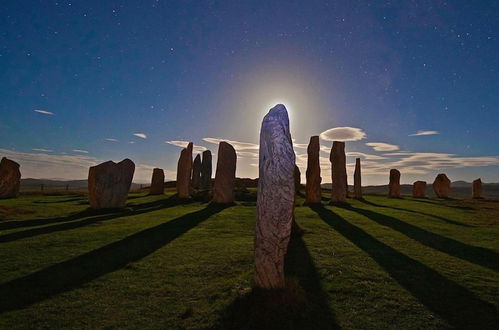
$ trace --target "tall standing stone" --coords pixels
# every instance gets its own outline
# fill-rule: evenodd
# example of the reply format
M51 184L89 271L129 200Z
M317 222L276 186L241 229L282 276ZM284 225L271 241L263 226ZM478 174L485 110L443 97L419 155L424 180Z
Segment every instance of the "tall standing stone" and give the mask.
M354 197L357 199L362 199L363 197L362 193L361 174L361 167L360 158L356 158L355 168L354 173Z
M401 176L400 172L396 169L392 169L390 170L389 181L389 192L388 196L392 198L400 198L400 176Z
M19 194L21 174L20 171L20 165L14 161L11 160L4 157L0 162L0 199L13 198L17 197Z
M450 186L451 182L445 174L441 173L442 174L438 174L433 183L433 189L437 197L442 198L447 198L450 190Z
M160 195L164 193L164 184L165 178L163 169L158 168L154 168L153 171L150 189L149 194L152 195Z
M298 192L301 185L301 172L298 166L295 165L294 170L294 174L295 188L296 192Z
M413 197L416 198L425 198L426 196L426 189L427 183L424 181L417 181L413 183Z
M332 184L331 203L342 203L346 202L347 194L347 182L346 161L345 146L345 142L334 141L333 144L330 155L330 160L332 168Z
M482 190L482 182L480 178L478 179L473 181L472 186L472 195L474 199L479 199L481 198Z
M192 170L192 175L191 184L192 188L197 189L199 189L200 185L201 177L201 169L202 167L201 158L200 154L197 154L194 160Z
M210 150L207 150L202 153L201 178L200 181L200 189L205 190L209 190L211 189L212 181L212 155Z
M260 133L259 166L259 176L257 202L257 217L256 221L254 250L255 256L255 273L254 280L256 286L264 288L281 288L285 286L284 269L284 258L286 254L291 232L293 220L295 191L294 182L294 176L295 156L289 128L289 120L287 111L284 105L279 104L270 110L263 120Z
M311 136L307 149L307 155L306 186L306 197L305 204L308 205L321 204L321 181L320 158L320 147L319 136Z
M212 202L220 204L230 204L234 202L234 197L235 193L234 189L235 185L235 178L237 157L236 152L232 145L224 141L219 143L217 165L214 183Z
M191 141L186 148L182 149L178 162L177 171L177 178L176 185L178 197L182 199L186 199L190 197L190 192L189 192L191 176L192 168L192 154L193 144Z
M88 182L89 200L91 208L95 209L118 208L124 207L132 181L135 169L135 165L129 158L117 163L110 161L89 168Z

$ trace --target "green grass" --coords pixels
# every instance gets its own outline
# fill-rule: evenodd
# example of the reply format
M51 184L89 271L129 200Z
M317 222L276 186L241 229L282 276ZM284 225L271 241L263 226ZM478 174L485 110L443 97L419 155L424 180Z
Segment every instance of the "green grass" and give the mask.
M19 198L0 202L0 328L191 328L195 329L222 328L322 329L326 328L377 329L497 328L499 321L499 202L481 200L391 199L379 196L367 196L365 201L349 200L349 205L313 207L296 206L296 221L303 231L293 235L286 261L287 288L275 291L252 290L255 203L251 193L237 194L242 200L229 207L219 207L198 201L179 203L170 192L164 196L148 196L138 193L131 194L126 209L103 212L89 212L85 195L23 195ZM301 205L303 198L298 196L297 204Z

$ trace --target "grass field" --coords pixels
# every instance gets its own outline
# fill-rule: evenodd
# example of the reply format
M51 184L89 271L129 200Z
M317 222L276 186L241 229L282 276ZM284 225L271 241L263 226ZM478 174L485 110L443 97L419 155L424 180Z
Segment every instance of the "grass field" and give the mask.
M26 194L15 200L0 200L0 328L12 329L19 328L207 328L374 329L499 328L499 202L482 200L390 199L379 196L367 196L365 201L350 200L348 205L317 207L296 206L296 221L303 232L293 235L286 261L287 288L280 291L258 291L251 288L255 206L254 200L247 196L232 207L219 207L198 201L180 203L170 193L154 197L138 193L131 194L125 211L89 212L86 196L72 195L44 196Z

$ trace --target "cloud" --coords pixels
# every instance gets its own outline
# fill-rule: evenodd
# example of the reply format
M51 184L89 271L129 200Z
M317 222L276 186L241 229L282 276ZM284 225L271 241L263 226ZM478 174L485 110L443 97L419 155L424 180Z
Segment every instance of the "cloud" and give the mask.
M399 146L391 144L380 142L368 142L370 143L366 143L366 145L371 147L376 151L394 151L399 150Z
M147 135L143 133L133 133L133 135L142 139L147 139Z
M53 150L41 148L34 148L31 150L35 151L44 152L53 152Z
M357 141L366 138L366 134L363 130L359 128L349 127L335 127L337 128L332 128L325 131L320 134L320 139L327 141Z
M434 130L420 130L413 134L408 135L411 136L422 136L435 135L439 134L439 132Z
M39 109L41 110L34 110L34 112L35 112L46 115L54 115L54 113L49 111L43 110Z
M348 152L347 151L346 156L356 157L360 157L363 158L367 160L378 160L387 159L387 157L380 156L378 155L362 153L363 152Z
M113 138L107 138L104 140L111 142L118 142L118 140Z
M259 153L258 152L240 151L236 151L238 157L241 158L257 158L259 157Z
M177 140L174 140L170 141L165 141L165 143L169 144L183 148L187 147L187 145L191 142L187 141ZM206 150L207 150L207 148L203 146L193 145L193 153L201 153Z
M72 151L77 153L81 153L88 154L89 152L85 150L79 149L73 149Z
M257 150L259 149L259 145L257 144L245 142L236 141L224 139L206 137L208 138L203 138L203 140L209 143L218 144L223 141L227 142L233 146L235 150L253 150L253 149Z

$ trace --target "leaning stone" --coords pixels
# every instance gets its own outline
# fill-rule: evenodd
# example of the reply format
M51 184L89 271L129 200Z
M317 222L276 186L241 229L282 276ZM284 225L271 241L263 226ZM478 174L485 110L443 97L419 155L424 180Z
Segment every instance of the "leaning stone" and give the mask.
M126 159L118 163L110 161L89 168L88 182L89 200L91 208L97 209L116 208L120 208L125 206L126 201L133 177L135 168L135 164L130 159Z
M219 204L230 204L234 203L234 199L235 193L234 189L235 185L235 178L237 157L236 152L232 145L224 141L219 143L217 165L213 189L213 195L212 202Z
M426 189L427 183L424 181L417 181L413 183L413 197L416 198L425 198L426 196Z
M480 178L478 179L473 181L472 186L472 195L474 199L479 199L481 198L482 190L482 182Z
M201 158L200 154L197 154L194 160L192 170L192 175L191 184L192 188L197 189L199 189L200 185L201 175L201 166L202 168Z
M21 174L20 171L20 165L14 161L8 159L4 157L0 162L0 199L13 198L17 197L19 194Z
M360 158L356 158L356 161L354 173L354 197L357 199L362 199L363 197L362 193L361 174L361 167Z
M389 197L394 198L400 198L400 175L401 177L400 171L399 171L395 169L391 169L390 171L389 184Z
M193 144L191 141L186 148L182 149L178 162L177 171L177 178L176 185L178 197L181 199L186 199L190 197L190 184L192 168L192 154Z
M307 148L307 153L308 157L307 161L306 180L306 197L305 204L308 205L321 204L321 177L320 162L319 158L320 154L320 147L319 136L312 136L310 139L309 144Z
M154 168L153 171L150 189L149 194L152 195L160 195L164 193L164 178L165 180L164 172L162 169L158 168Z
M257 287L266 288L281 288L285 286L284 267L284 258L286 254L292 228L294 209L295 188L294 183L294 176L295 156L289 129L289 121L287 111L283 105L279 104L270 110L263 120L260 133L259 166L259 176L257 200L257 213L254 250L255 256L255 271L254 282Z
M330 155L330 160L332 168L332 184L331 203L342 203L346 202L347 194L347 180L346 163L345 146L345 142L334 141L333 144Z
M212 155L210 150L207 150L202 153L201 177L200 180L200 189L205 190L209 190L211 189L212 181Z
M437 197L442 198L447 198L450 190L450 186L451 182L445 174L441 173L442 174L438 174L433 183L433 189Z

